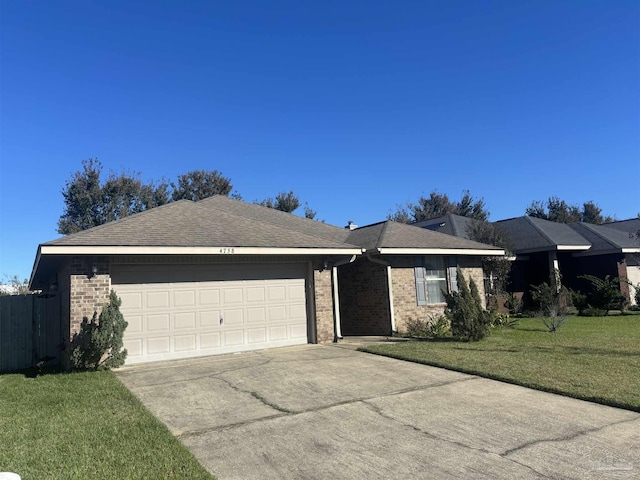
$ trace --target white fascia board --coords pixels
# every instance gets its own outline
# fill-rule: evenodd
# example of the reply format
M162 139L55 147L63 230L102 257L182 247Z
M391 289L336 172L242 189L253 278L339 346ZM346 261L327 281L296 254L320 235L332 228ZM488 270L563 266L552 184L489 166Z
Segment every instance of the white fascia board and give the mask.
M505 250L473 249L457 249L421 248L378 248L377 252L382 255L461 255L484 256L505 256Z
M223 255L227 256L240 255L358 255L362 253L362 249L358 248L282 248L260 247L190 247L168 246L74 246L46 245L41 247L41 255Z
M640 248L625 248L617 249L613 249L601 250L592 250L573 254L574 257L595 256L600 255L617 254L621 254L640 253Z
M558 245L556 249L559 251L584 250L587 250L591 248L591 245Z
M35 278L35 274L38 268L41 258L41 247L39 246L30 277L29 284L29 290L32 290L33 283Z
M554 251L585 251L591 248L591 245L559 245L557 246L553 246L543 247L524 249L518 249L517 252L518 254L523 253L523 254L530 253L536 253Z

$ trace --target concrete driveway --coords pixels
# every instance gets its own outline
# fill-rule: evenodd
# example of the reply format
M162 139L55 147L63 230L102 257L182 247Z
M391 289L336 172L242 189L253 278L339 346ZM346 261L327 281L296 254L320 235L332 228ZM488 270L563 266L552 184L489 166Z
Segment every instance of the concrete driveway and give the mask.
M542 479L619 479L640 478L640 414L554 395L451 371L366 354L338 346L305 346L128 367L117 371L118 378L194 453L201 463L220 479L420 479Z

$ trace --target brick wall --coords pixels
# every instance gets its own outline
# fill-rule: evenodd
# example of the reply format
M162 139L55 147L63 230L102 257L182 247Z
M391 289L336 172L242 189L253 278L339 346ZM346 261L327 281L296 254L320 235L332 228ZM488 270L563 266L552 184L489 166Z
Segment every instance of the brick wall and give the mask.
M352 263L339 267L339 286L341 326L343 335L391 335L391 326L386 266L374 263L366 259L359 259Z
M325 270L321 271L314 269L314 280L315 290L314 288L315 298L317 342L322 343L333 342L335 339L334 316L333 308L331 270Z
M417 305L416 288L414 267L415 261L413 257L388 257L384 258L392 263L392 287L394 306L394 317L396 328L399 332L405 332L407 320L425 320L431 317L443 314L447 304ZM457 262L465 279L474 278L484 307L485 302L483 274L480 257L458 257Z
M68 265L69 291L69 330L71 338L79 331L84 318L90 319L95 311L99 315L104 305L108 304L111 285L108 260L101 258L90 258L74 257ZM99 270L93 275L92 268L95 264Z
M433 316L442 314L446 305L442 304L426 305L417 305L415 276L414 267L399 266L397 267L392 267L392 287L394 306L394 317L397 331L402 332L406 331L406 324L407 320L425 320Z

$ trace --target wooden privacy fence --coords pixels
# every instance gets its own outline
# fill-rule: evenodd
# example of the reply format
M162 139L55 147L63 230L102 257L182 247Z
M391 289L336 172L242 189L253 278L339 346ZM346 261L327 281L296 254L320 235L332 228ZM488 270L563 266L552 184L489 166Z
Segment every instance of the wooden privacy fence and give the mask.
M34 366L40 361L46 361L47 365L59 363L61 338L59 300L54 297L47 298L36 295L17 295L13 296L0 296L0 372L16 371Z

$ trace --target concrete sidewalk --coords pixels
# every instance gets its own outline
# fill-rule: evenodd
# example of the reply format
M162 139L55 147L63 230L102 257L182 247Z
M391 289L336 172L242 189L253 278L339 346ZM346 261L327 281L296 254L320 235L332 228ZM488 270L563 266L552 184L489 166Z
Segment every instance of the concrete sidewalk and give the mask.
M221 479L280 479L419 478L432 479L465 478L508 479L550 478L583 479L640 479L640 414L441 369L362 353L345 347L308 345L257 352L134 366L119 370L116 375L165 423L212 473Z

